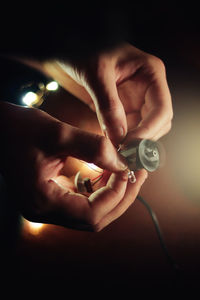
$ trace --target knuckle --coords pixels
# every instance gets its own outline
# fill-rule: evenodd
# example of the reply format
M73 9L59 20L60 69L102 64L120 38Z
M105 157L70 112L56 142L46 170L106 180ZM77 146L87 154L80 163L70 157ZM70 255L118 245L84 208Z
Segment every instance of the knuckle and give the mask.
M163 60L156 56L152 55L149 54L147 57L147 65L150 65L148 66L157 72L166 74L165 73L166 69Z
M151 63L151 64L156 66L156 67L165 69L165 65L162 59L158 57L153 55L149 55L149 63Z
M166 131L167 133L171 130L172 126L172 122L169 122L166 127Z

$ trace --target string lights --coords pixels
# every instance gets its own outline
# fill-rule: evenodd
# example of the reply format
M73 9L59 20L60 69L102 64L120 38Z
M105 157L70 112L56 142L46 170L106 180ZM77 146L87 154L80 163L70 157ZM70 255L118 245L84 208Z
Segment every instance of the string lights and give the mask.
M22 104L29 107L40 107L43 102L45 97L49 92L56 91L59 87L58 83L56 81L52 81L46 84L40 83L38 85L38 89L36 92L30 91L27 92L22 98Z

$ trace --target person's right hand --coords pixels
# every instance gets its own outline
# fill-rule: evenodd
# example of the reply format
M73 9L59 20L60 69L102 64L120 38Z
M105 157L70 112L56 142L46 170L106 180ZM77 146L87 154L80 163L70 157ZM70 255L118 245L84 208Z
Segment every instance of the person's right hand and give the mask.
M92 108L95 110L102 130L111 140L116 145L121 144L125 139L127 134L130 139L146 139L157 140L170 131L172 122L173 112L171 97L167 81L164 63L160 59L141 50L127 43L124 43L113 49L102 52L92 56L80 62L69 62L66 60L58 61L56 66L60 66L62 70L58 72L54 63L45 65L47 70L53 75L56 80L58 79L64 87L70 91L77 93L78 88L73 85L68 79L66 75L73 79L85 92L81 90L80 98ZM84 96L87 91L88 96Z
M5 103L0 103L0 134L2 146L0 152L0 170L4 177L12 193L12 200L24 217L32 221L38 222L55 224L82 230L99 231L124 213L134 200L147 176L147 171L141 170L136 172L137 180L135 184L128 183L128 175L126 166L109 139L99 135L89 133L69 125L58 120L46 113L40 110L31 108L26 108ZM88 162L91 162L102 168L107 170L112 173L105 186L101 187L89 196L77 193L73 184L70 180L66 178L65 187L59 186L59 176L65 162L67 156L72 156Z
M173 115L173 110L170 92L167 81L165 67L164 63L157 57L149 54L127 43L123 43L117 47L97 53L87 58L76 61L65 59L60 60L55 58L53 60L40 62L33 60L23 59L22 62L41 71L55 80L68 91L86 103L90 108L96 112L102 131L105 135L109 137L113 144L117 146L122 143L137 139L144 139L157 140L169 132L171 128Z

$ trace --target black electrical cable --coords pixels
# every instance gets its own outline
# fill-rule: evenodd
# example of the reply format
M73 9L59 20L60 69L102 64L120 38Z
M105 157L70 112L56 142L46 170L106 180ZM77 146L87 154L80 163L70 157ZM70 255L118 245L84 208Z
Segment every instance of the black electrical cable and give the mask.
M148 211L151 217L157 233L161 246L163 250L170 265L171 265L174 270L174 271L178 272L182 271L182 268L178 265L174 259L170 254L167 247L165 242L164 239L159 223L157 217L155 213L152 209L150 205L144 200L144 198L139 195L138 194L137 198L146 208Z

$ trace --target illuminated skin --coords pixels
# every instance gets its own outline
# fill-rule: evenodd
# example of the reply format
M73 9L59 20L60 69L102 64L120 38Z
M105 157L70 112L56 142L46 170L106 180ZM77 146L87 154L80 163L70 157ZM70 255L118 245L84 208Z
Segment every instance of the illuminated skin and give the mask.
M0 170L9 185L9 189L12 193L12 200L25 218L36 222L56 224L76 229L94 231L99 231L124 213L127 208L133 203L141 187L147 176L146 170L141 170L136 173L137 181L134 185L128 182L128 174L127 169L124 163L109 139L99 135L88 133L64 123L37 109L23 107L1 102L0 105L1 141ZM73 156L82 160L96 164L101 168L113 172L109 178L105 186L101 187L89 196L76 193L73 183L69 179L65 178L64 189L60 185L60 170L63 168L67 155Z
M114 144L120 143L128 133L129 139L140 138L157 140L164 135L170 130L173 113L170 93L167 82L166 77L165 67L162 61L158 58L142 51L129 44L124 44L109 52L101 53L80 63L70 63L66 61L60 62L57 65L61 67L71 78L85 89L89 95L87 97L81 90L80 98L92 108L96 111L101 128ZM70 83L68 78L60 75L57 68L56 73L52 67L53 63L45 65L47 73L51 75L65 87L76 94L75 87L70 88Z
M128 44L124 44L114 50L97 55L81 63L71 63L64 61L64 70L58 61L40 62L24 60L22 61L52 77L68 90L78 96L80 90L80 98L96 111L102 129L110 139L84 132L59 121L38 110L22 108L5 104L1 111L1 128L5 129L1 134L4 139L5 151L1 156L1 170L13 187L13 192L20 196L19 207L24 216L33 221L57 224L77 229L99 231L124 213L134 200L147 176L147 171L141 170L136 172L136 183L128 183L128 174L124 167L118 165L119 157L113 144L118 145L126 136L126 141L136 138L159 139L171 129L172 111L171 97L167 83L164 65L161 60L138 49ZM66 180L64 189L59 186L59 177L55 180L63 166L64 160L68 155L74 156L97 165L102 168L112 172L107 184L96 191L88 197L74 192L74 188L70 181ZM12 140L12 147L9 146Z

